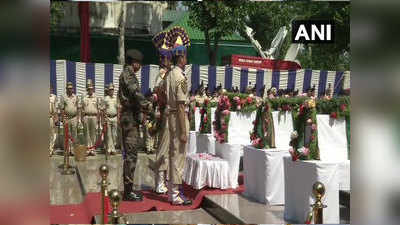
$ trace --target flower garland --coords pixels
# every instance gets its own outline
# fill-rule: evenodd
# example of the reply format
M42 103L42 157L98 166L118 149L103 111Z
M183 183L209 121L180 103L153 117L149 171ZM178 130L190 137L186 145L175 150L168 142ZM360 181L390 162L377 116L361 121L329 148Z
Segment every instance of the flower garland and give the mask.
M299 106L298 112L294 110L292 111L294 123L295 132L292 133L291 137L290 146L292 146L290 152L294 161L298 159L305 160L320 160L318 144L317 136L318 137L316 121L316 113L317 115L316 106L316 101L313 99L309 99ZM310 126L311 132L310 143L304 143L305 134L304 133L307 126ZM303 150L299 150L300 146L304 146Z
M199 128L200 133L211 133L211 117L210 119L211 113L211 108L209 105L209 99L207 98L205 98L204 103L201 109L200 110L201 119L200 120L200 130Z
M230 112L231 104L229 99L227 95L222 95L219 100L217 108L215 112L215 121L213 121L214 132L214 136L217 142L221 143L225 143L228 142L228 130L230 118Z
M228 93L227 95L231 103L231 111L237 111L246 113L247 112L252 112L257 110L256 101L256 99L254 95L250 94L251 95L244 94Z
M267 100L266 102L261 104L258 108L256 116L256 120L253 122L254 126L253 130L250 134L250 138L253 146L259 149L268 148L275 148L275 144L273 120L271 110L272 109L270 104Z

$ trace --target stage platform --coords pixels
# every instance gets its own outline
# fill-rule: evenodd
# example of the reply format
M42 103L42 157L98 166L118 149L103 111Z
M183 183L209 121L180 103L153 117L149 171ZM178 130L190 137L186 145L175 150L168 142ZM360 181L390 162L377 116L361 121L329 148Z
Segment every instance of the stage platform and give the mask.
M241 195L244 190L243 177L239 179L241 184L239 188L235 190L222 191L215 189L205 189L198 191L192 191L187 185L184 189L189 191L188 197L194 199L194 204L190 207L171 207L166 200L166 196L158 196L151 192L154 185L154 174L150 168L155 156L139 153L138 165L135 175L135 184L145 190L145 201L140 203L130 202L122 202L120 210L126 217L129 223L142 224L197 224L281 224L290 223L290 221L284 221L283 216L284 206L271 206L258 203ZM109 167L109 179L110 183L109 190L114 189L123 190L122 177L122 158L120 154L112 156L106 161L104 154L99 154L93 157L89 157L85 162L75 162L71 157L71 164L77 172L73 175L61 175L58 166L63 163L63 157L59 155L50 158L50 223L67 224L100 223L100 188L97 184L100 180L98 169L105 162ZM341 221L344 225L349 223L349 208L342 206L341 211Z

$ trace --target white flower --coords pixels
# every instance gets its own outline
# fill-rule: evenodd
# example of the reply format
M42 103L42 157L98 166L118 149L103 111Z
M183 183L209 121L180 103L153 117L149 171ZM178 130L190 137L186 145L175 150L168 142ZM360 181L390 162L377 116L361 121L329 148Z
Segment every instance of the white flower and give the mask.
M297 131L293 131L291 134L291 140L293 140L297 138L298 138L298 134Z

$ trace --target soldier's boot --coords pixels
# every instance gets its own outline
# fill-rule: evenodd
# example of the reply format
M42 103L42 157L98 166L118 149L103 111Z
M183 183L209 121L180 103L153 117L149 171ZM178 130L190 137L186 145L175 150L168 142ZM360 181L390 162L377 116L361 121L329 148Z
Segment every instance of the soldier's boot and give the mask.
M169 198L172 205L191 205L192 203L192 201L186 198L183 194L184 193L179 190L179 185L174 185L174 184L170 186L172 186L172 190L170 192L170 196Z
M158 194L166 194L168 191L168 189L166 185L165 184L165 171L159 171L156 178L156 188L155 192Z
M143 201L143 194L139 191L133 191L131 185L125 185L124 187L124 191L123 200L126 201Z

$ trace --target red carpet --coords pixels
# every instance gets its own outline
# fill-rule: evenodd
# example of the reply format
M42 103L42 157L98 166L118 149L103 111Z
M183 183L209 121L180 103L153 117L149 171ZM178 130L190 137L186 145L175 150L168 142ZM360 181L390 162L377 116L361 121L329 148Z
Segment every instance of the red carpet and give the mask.
M193 204L190 206L172 206L168 201L168 195L158 195L150 191L144 191L144 200L141 202L121 202L120 209L121 213L135 213L153 211L164 211L187 210L191 210L199 208L205 195L232 194L240 193L244 191L243 176L239 175L239 187L235 189L222 190L218 189L204 188L200 190L193 190L189 185L184 185L184 189L186 197L192 200ZM101 193L88 193L81 204L70 205L50 206L50 224L86 224L91 223L93 216L101 214Z

